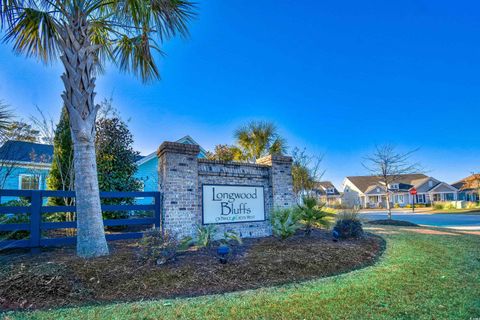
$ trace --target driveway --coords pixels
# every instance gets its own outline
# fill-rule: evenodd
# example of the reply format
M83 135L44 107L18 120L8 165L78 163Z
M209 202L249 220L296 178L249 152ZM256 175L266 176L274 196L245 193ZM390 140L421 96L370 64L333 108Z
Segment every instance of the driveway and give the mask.
M392 219L407 221L421 225L466 230L480 230L480 215L452 214L426 214L406 212L392 212ZM377 212L361 212L360 217L364 219L371 220L388 219L388 212Z

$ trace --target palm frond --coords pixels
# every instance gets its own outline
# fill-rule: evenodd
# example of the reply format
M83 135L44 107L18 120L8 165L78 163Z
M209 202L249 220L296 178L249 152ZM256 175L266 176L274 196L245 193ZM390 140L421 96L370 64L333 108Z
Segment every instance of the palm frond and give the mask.
M97 57L98 61L97 66L97 71L103 74L105 62L108 60L114 60L114 54L112 50L112 42L110 38L110 35L115 32L106 19L99 19L91 21L89 28L90 38L92 44L99 46Z
M153 40L149 37L147 33L133 37L123 36L115 45L113 53L120 69L125 72L131 72L146 82L160 78L160 75L151 52L152 48L162 53L158 48Z
M28 56L33 56L38 58L47 63L58 56L58 27L52 13L33 8L24 8L18 11L18 15L14 17L8 29L4 38L5 42L14 42L13 48L16 53Z
M183 36L187 36L189 34L187 25L195 16L196 5L190 1L176 0L150 0L153 21L159 35L162 39L171 37L176 35L177 33Z

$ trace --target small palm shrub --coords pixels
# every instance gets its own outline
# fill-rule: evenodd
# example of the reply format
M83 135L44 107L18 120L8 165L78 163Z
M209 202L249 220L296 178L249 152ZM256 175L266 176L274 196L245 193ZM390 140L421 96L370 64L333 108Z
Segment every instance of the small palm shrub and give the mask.
M139 254L140 259L144 261L152 261L159 265L164 264L175 259L180 249L180 243L176 237L173 233L163 232L160 229L157 228L146 231L143 236L138 243L140 249Z
M221 244L226 245L227 245L232 242L236 242L238 244L242 244L243 242L240 236L234 231L229 230L229 231L224 232L223 238L220 241Z
M336 223L333 229L334 237L340 239L357 238L363 236L364 233L360 219L358 217L358 210L345 210L337 215Z
M197 236L193 243L199 247L209 247L211 246L214 239L215 233L217 232L217 228L213 225L197 225Z
M324 209L325 204L319 202L317 198L309 196L304 196L302 199L302 204L298 205L298 211L301 219L305 227L305 234L308 235L310 234L313 227L317 226L321 226L328 227L330 224L328 218L334 216L334 214Z
M281 209L275 209L272 213L271 218L272 230L274 235L281 238L283 240L288 238L295 234L296 232L301 226L299 222L300 218L297 211L290 208L285 208Z

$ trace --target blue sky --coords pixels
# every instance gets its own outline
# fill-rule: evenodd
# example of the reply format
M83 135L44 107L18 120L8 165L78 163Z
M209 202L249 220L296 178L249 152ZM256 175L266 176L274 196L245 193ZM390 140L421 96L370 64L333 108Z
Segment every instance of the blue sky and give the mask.
M191 38L172 40L162 46L167 56L159 62L163 80L145 86L132 76L120 74L112 65L98 81L98 98L113 97L114 103L124 118L131 118L130 127L136 139L135 147L144 154L154 151L163 140L174 140L189 134L207 150L219 143L233 143L232 133L237 126L250 120L266 120L275 122L291 147L306 147L311 154L324 154L325 178L339 184L344 176L366 174L361 162L376 144L391 143L406 151L420 146L414 160L421 162L431 176L452 182L480 169L480 133L478 127L480 96L480 25L478 1L407 0L403 1L279 1L210 0L199 2L199 16L191 25ZM0 44L0 98L16 109L23 118L35 114L35 104L57 119L61 106L61 65L44 66L37 61L13 55L8 44Z

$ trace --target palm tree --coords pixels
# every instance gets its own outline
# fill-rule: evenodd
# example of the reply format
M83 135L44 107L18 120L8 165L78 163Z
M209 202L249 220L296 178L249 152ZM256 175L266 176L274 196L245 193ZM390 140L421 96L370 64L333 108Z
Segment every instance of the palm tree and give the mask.
M237 160L242 160L250 162L254 162L258 159L269 154L283 154L286 150L286 141L278 134L276 126L272 123L266 122L257 122L253 121L244 126L243 126L236 130L234 134L239 151L235 153Z
M194 15L194 5L187 0L0 0L0 28L5 31L4 41L13 44L13 49L16 53L38 58L45 63L60 59L64 67L62 78L65 90L61 95L69 113L74 149L75 182L77 215L77 255L84 257L94 257L108 254L108 247L105 238L100 204L95 155L95 121L99 107L94 101L96 76L103 70L107 62L113 62L123 71L132 73L146 82L159 78L159 73L152 51L161 52L159 45L155 39L160 43L176 34L187 35L187 24Z

